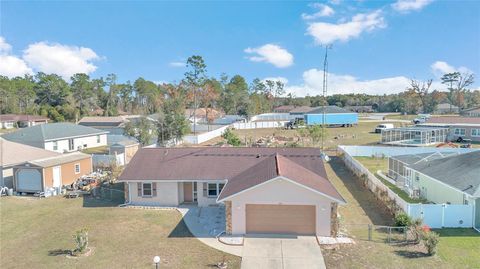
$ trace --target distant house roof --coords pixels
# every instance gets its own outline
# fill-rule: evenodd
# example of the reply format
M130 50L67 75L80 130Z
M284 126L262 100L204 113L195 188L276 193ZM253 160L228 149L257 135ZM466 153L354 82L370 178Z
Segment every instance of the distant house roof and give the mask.
M328 180L319 149L311 148L228 148L212 147L198 148L142 148L136 153L119 178L120 181L153 180L227 180L234 184L225 195L248 188L262 180L271 179L278 175L286 177L316 191L320 191L333 198L342 201L344 200Z
M131 144L138 143L138 142L135 138L124 135L114 135L111 134L107 135L107 145L112 146L110 145L126 143L127 144Z
M58 156L49 157L47 158L30 161L28 163L38 166L43 167L50 167L71 162L78 161L89 158L91 158L91 155L79 152L72 152L74 153L70 153L62 154Z
M119 126L124 123L128 121L127 120L120 116L105 117L97 116L90 116L86 117L83 117L78 123L79 125L88 126Z
M47 124L43 124L21 129L15 132L9 133L2 136L8 140L20 143L35 141L48 141L61 139L65 138L69 138L87 136L93 135L104 134L109 132L85 126L68 123L51 123Z
M0 137L0 166L5 167L11 166L34 160L41 159L49 157L59 156L62 154L54 152L22 144L9 141L4 139Z
M452 152L437 152L433 153L427 153L415 154L411 154L392 156L389 158L398 160L408 165L411 165L424 162L428 162L437 159L445 158L445 157L454 155L458 155L458 153Z
M308 106L299 106L297 107L296 107L291 110L290 109L290 113L295 114L301 114L306 113L313 110L314 108L315 110L315 108Z
M444 183L470 195L477 197L480 197L480 151L474 151L472 152L440 158L429 161L416 163L410 166L413 169L419 172Z
M465 109L461 112L463 112L478 111L476 110L480 111L480 106L478 107L474 107L466 109Z
M29 115L11 114L2 114L4 115L0 115L0 122L20 121L47 121L50 120L46 117L35 115Z
M195 113L196 117L201 118L205 118L208 111L208 113L209 117L216 118L222 117L223 113L215 109L211 108L197 108L196 110L195 108ZM190 118L194 116L194 109L186 109L185 112L185 116L188 118Z
M458 106L453 105L449 103L442 103L437 105L437 109L458 109Z
M282 105L284 106L279 106L274 108L273 111L276 112L280 111L283 112L289 112L293 109L297 107L293 105Z
M134 140L122 140L124 141L119 141L111 145L112 146L122 146L127 147L135 145L139 145L139 142L138 142Z
M450 116L446 116L444 117L432 117L428 119L426 123L420 124L421 125L427 125L431 124L444 125L480 125L480 117L464 117Z
M277 153L266 158L255 165L229 180L217 199L220 201L241 192L252 188L280 176L294 181L314 191L321 192L330 198L338 201L344 203L344 200L327 178L326 175L320 175L309 170L299 164L294 162L288 158Z
M325 113L329 114L342 113L353 113L353 112L337 106L325 106ZM306 113L309 114L322 114L324 110L324 107L317 107L312 110Z

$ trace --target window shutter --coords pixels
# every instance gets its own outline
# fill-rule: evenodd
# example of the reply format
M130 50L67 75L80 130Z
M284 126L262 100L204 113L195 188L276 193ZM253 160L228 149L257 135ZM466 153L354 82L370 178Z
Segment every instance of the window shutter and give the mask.
M206 197L207 197L207 187L208 189L207 183L203 183L203 196Z
M137 182L138 196L139 197L143 196L142 195L142 184L140 181L138 184Z
M153 182L152 185L152 196L155 197L157 196L157 183Z

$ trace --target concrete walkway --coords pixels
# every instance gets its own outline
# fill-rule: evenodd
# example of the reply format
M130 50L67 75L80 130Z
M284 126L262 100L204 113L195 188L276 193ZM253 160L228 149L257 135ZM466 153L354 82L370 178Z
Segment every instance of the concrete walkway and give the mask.
M260 235L254 237L250 236L245 238L243 250L241 268L244 269L255 269L259 268L266 269L275 269L279 268L286 269L302 268L319 269L326 269L321 250L314 236L285 237L277 236L264 236Z
M225 213L223 207L206 207L186 206L182 206L176 209L183 215L184 221L191 233L203 243L211 247L230 254L238 256L242 256L243 246L232 246L221 243L216 237L219 233L225 231Z

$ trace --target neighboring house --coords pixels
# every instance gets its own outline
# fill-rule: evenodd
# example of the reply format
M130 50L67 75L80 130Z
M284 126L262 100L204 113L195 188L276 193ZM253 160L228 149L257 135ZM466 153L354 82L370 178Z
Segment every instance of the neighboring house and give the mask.
M290 110L289 114L296 117L296 118L300 118L303 119L305 114L315 109L314 107L306 106L300 106L295 108L291 110Z
M89 127L68 123L49 123L22 129L12 133L4 134L2 137L10 141L45 149L48 150L61 153L69 152L107 145L107 131L105 131Z
M374 108L373 110L372 106L345 106L344 108L349 111L355 112L358 113L372 113L374 112Z
M50 157L54 157L62 154L54 152L22 144L9 141L4 139L0 137L0 186L5 186L9 188L13 188L13 167L24 163L29 161L33 161Z
M419 126L441 127L445 128L449 128L449 133L447 139L450 141L454 141L464 139L470 139L473 141L480 142L480 117L451 117L445 116L443 117L432 117L428 119L426 123L416 124Z
M109 117L105 116L90 116L88 117L83 117L78 123L78 125L86 126L106 131L108 131L110 135L121 135L124 133L124 129L125 125L128 121L124 116L113 116Z
M48 123L48 119L47 117L32 115L27 115L7 114L3 114L5 115L0 115L0 128L7 129L16 128L16 127L20 128L29 127L42 124Z
M288 113L293 109L297 107L293 105L282 105L284 106L279 106L274 108L273 111L275 113Z
M212 123L215 119L221 118L223 115L223 113L215 109L211 108L199 108L195 109L186 109L185 112L185 117L192 123L200 124L203 123L208 123L209 119Z
M346 127L358 124L358 113L349 111L343 108L336 106L327 106L323 107L318 107L312 110L305 113L304 116L305 123L308 125L325 124L331 126L342 126ZM325 110L325 122L323 122L323 116Z
M467 109L461 111L462 116L471 117L480 117L480 107L476 107Z
M90 155L79 152L74 152L36 160L17 165L13 168L14 178L14 190L17 192L33 193L40 192L49 192L53 194L58 194L63 186L72 184L79 178L92 172L92 160Z
M413 197L420 197L437 204L442 204L473 205L474 227L480 227L480 150L462 154L448 153L443 153L408 155L395 156L389 158L389 176L395 179L404 181L403 188Z
M449 103L441 103L436 106L436 108L433 113L436 114L458 114L460 110L459 107L456 106Z
M140 147L139 143L133 140L123 140L110 145L109 149L109 153L110 155L123 154L125 159L123 163L128 164Z
M274 233L330 235L335 234L338 228L337 205L346 203L328 179L319 150L314 148L142 148L136 154L120 176L118 181L126 183L126 200L133 205L168 206L177 206L181 204L194 204L202 207L223 204L226 208L226 229L228 234Z

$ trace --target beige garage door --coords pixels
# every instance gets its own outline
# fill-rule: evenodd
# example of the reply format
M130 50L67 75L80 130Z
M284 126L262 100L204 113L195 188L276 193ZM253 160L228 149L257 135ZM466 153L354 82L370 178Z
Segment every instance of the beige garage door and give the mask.
M246 233L276 233L299 234L315 234L316 220L315 206L305 205L272 205L246 204Z

